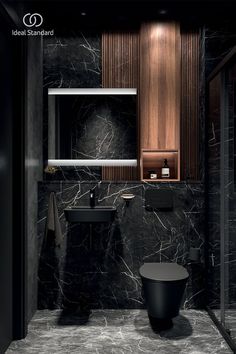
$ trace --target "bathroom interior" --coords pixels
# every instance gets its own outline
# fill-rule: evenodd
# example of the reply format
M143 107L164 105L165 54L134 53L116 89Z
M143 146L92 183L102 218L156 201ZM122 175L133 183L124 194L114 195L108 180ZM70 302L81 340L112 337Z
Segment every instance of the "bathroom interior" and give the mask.
M0 353L227 353L236 352L236 131L236 26L232 1L63 1L0 1L0 73L1 110L0 155L1 197L0 280L2 285L0 300ZM29 28L36 32L32 35L27 32Z

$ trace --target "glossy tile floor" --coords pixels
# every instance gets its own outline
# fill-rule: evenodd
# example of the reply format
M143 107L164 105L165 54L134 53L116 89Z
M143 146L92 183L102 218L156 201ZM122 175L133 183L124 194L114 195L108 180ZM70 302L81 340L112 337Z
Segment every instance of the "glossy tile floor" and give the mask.
M226 310L225 315L225 320L227 328L230 329L232 339L236 342L236 310Z
M161 354L169 353L178 354L200 354L209 353L213 354L224 353L232 353L205 311L190 310L182 311L180 316L175 318L173 328L167 331L163 331L157 334L151 329L147 315L145 310L94 310L88 321L84 318L78 316L64 315L59 310L55 311L44 310L37 312L30 324L28 335L24 340L13 342L6 353L28 354L26 353L48 354L55 353L59 354L72 353L85 354L89 353L102 354L130 354L147 353L152 354L156 353Z

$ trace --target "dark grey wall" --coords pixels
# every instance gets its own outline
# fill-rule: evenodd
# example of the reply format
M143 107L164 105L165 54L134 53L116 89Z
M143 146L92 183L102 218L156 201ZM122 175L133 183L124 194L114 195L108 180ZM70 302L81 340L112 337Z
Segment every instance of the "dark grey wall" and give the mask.
M42 150L43 140L42 130L43 124L43 108L42 91L43 87L42 46L42 42L41 38L33 37L28 37L27 48L27 65L26 88L25 137L26 141L25 152L25 180L26 208L25 216L27 240L27 298L27 316L29 321L37 308L37 280L38 266L37 225L38 205L37 182L43 179L43 148Z
M12 268L13 252L12 248L13 242L13 197L12 192L13 176L13 150L12 148L13 142L13 77L12 44L9 40L8 36L3 32L0 25L0 77L1 111L0 147L0 175L1 197L0 223L1 227L0 244L0 281L1 285L0 304L0 352L4 353L12 338ZM7 25L1 16L1 24Z

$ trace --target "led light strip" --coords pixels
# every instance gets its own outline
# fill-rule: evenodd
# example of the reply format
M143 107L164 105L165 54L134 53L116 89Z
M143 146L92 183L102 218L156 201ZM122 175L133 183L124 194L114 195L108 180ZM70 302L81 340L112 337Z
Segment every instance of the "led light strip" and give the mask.
M137 95L137 89L135 88L85 88L49 88L48 91L48 95Z
M133 160L123 159L117 160L99 159L95 160L79 159L62 159L64 160L58 159L49 159L48 162L48 166L133 166L137 166L137 160Z

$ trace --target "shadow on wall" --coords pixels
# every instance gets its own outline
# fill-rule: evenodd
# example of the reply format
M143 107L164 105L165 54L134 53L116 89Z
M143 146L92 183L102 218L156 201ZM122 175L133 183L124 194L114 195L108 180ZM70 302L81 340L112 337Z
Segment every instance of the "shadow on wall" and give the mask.
M46 309L44 308L54 309L58 307L57 305L58 301L59 291L58 281L59 277L59 258L57 254L57 250L55 239L55 231L50 230L44 238L42 246L39 260L38 279L38 309ZM44 294L47 294L47 298L45 298Z

